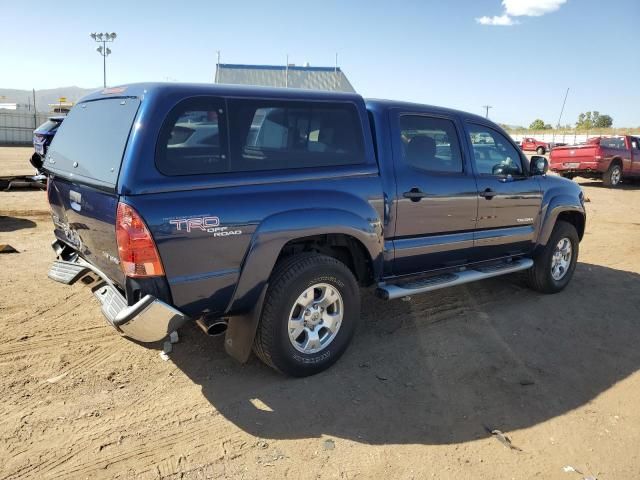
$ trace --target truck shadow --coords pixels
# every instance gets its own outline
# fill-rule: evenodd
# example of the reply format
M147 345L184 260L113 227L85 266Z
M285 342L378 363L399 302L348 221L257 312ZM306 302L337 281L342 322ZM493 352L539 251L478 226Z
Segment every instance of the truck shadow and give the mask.
M253 358L244 367L225 356L221 339L208 338L190 326L183 329L183 340L171 356L176 365L197 384L213 407L239 428L255 436L270 439L294 439L327 435L373 444L407 443L446 444L470 441L486 436L485 426L506 431L530 427L581 406L640 368L640 331L636 315L640 307L640 274L580 263L570 287L559 295L541 295L527 289L518 276L495 279L414 297L409 301L382 302L369 294L364 295L362 320L355 338L344 357L327 372L305 379L284 378Z
M0 232L10 232L19 230L27 228L32 228L36 227L36 223L33 221L28 219L8 216L4 216L0 215Z

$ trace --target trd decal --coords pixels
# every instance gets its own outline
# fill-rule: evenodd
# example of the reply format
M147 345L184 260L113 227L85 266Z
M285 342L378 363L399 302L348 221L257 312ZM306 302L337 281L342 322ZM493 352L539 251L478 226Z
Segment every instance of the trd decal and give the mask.
M177 231L185 231L190 234L192 230L201 231L213 234L214 237L221 237L225 236L238 235L242 234L242 230L229 230L229 227L220 226L220 219L216 216L201 216L203 217L180 218L169 220L169 223L175 226Z
M176 219L170 220L169 223L175 225L177 231L186 230L189 234L193 228L198 230L212 232L214 228L218 227L220 223L219 217L213 216L207 217L199 217Z

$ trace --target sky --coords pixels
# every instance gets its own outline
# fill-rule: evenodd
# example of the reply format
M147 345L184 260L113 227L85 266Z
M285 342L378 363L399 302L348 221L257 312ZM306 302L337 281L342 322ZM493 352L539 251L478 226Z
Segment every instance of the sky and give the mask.
M314 0L259 0L164 2L160 0L49 1L0 1L3 22L0 31L0 88L41 89L75 85L88 88L102 86L102 61L90 32L117 32L107 64L107 85L149 81L212 82L218 49L223 63L285 64L287 53L291 64L333 67L336 53L341 67L357 91L365 97L397 99L444 106L482 114L484 105L490 105L489 118L501 123L528 126L536 117L556 125L566 89L570 88L562 123L575 123L579 112L596 110L613 117L615 127L640 127L640 0L452 0Z

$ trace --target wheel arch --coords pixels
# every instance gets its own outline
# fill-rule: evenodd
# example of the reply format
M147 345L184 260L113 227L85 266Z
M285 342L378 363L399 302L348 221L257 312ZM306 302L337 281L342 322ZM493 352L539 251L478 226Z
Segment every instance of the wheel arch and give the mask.
M362 241L350 234L342 233L328 233L292 239L283 246L276 262L277 263L288 257L304 252L317 252L334 258L345 264L351 271L361 286L368 286L374 283L375 278L374 267L374 260Z
M556 221L564 221L573 225L576 229L580 242L583 238L585 229L586 220L584 215L574 210L567 210L559 213Z
M617 164L618 165L622 168L623 168L623 161L621 157L617 156L615 157L613 157L609 165L609 169L612 166Z
M575 226L581 241L584 234L586 223L586 215L583 207L577 199L569 195L559 195L551 199L546 209L540 234L538 238L538 246L545 247L558 220L567 221Z
M318 251L345 262L362 285L370 284L381 275L383 266L383 246L382 225L380 219L373 215L367 218L350 211L335 209L301 209L291 210L270 216L259 225L254 234L249 248L245 256L235 291L227 308L227 313L243 312L253 308L269 278L278 260L299 251Z

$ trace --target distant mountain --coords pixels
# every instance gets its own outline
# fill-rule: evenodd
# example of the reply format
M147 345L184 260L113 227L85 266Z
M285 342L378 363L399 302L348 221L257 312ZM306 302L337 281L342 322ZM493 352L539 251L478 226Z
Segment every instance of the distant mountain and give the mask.
M66 97L67 101L72 102L76 102L86 95L101 88L82 88L75 86L69 87L62 87L51 89L36 90L36 103L37 111L42 112L47 112L50 110L49 105L57 102L60 97ZM20 104L33 104L33 94L31 90L24 90L0 88L0 103L14 102Z

